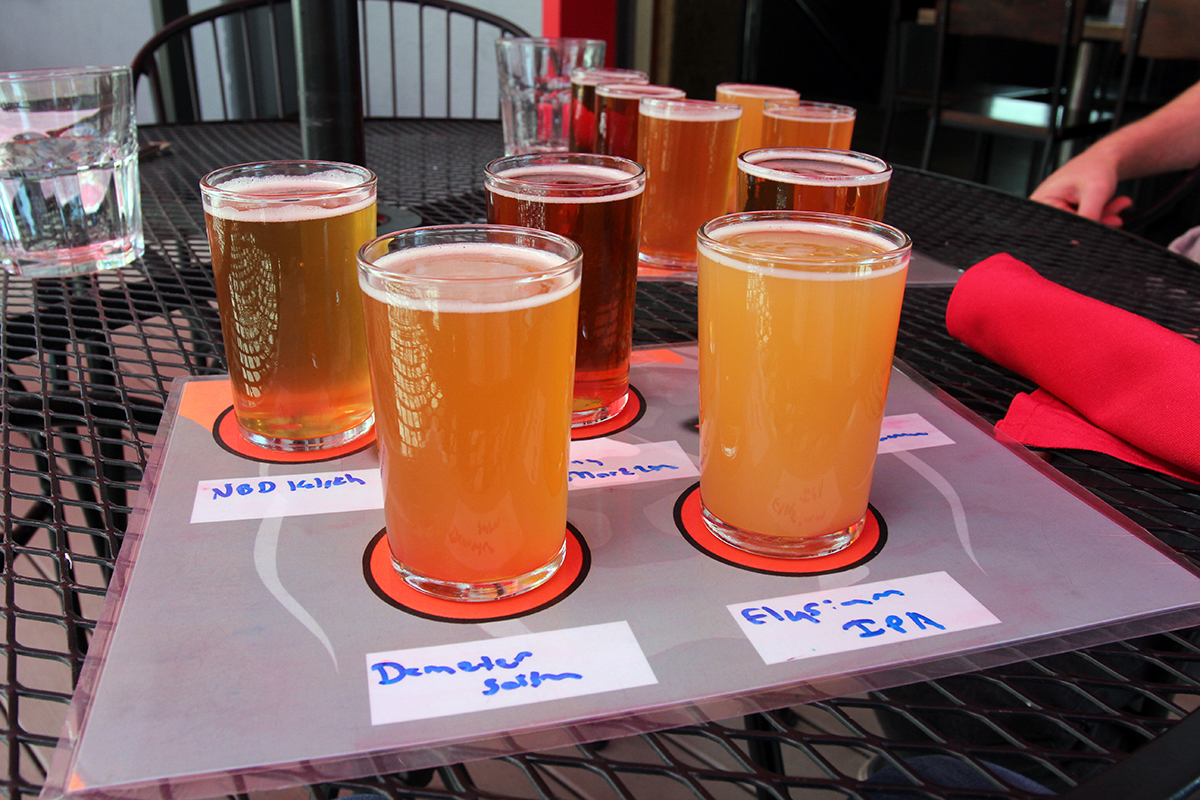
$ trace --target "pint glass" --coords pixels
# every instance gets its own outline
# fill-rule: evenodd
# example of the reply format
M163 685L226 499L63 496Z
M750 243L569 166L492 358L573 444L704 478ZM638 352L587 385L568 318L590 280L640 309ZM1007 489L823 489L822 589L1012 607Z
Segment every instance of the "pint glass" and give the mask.
M699 316L702 515L711 532L743 550L774 557L809 557L833 553L851 544L863 528L889 381L910 249L906 234L876 222L828 214L784 211L734 214L709 221L699 232Z
M571 72L572 106L573 120L570 133L569 150L575 152L595 152L596 114L596 90L598 86L609 83L632 84L648 84L649 78L645 72L639 70L606 68L577 68Z
M803 101L789 104L768 101L764 105L762 147L803 147L848 150L851 146L856 110L851 106Z
M374 239L359 251L359 272L376 406L387 540L395 569L410 586L438 597L468 601L498 599L532 589L551 577L564 560L565 546L571 398L581 254L577 244L548 232L504 226L474 225L410 229Z
M582 246L583 256L576 352L572 424L578 426L601 422L619 414L627 402L637 275L637 252L645 174L639 164L617 157L587 154L537 154L507 157L491 162L485 171L489 222L538 228L565 236Z
M744 211L773 210L798 210L834 213L878 221L882 220L892 168L880 159L863 153L815 148L764 148L742 153L739 157L737 183L738 194L737 209Z
M604 84L596 87L596 130L595 153L612 155L637 161L639 106L641 97L656 97L668 99L683 99L686 95L681 89L647 84Z
M639 160L647 171L639 259L646 266L668 269L694 269L696 262L696 230L705 222L727 211L732 184L738 124L742 111L739 105L696 100L671 100L647 97L640 101L639 140Z
M374 419L364 341L362 309L356 286L355 252L376 234L376 176L367 169L349 164L314 161L281 161L230 166L203 177L201 185L223 335L234 400L234 414L242 436L257 446L282 451L316 450L343 444L368 431Z
M763 106L766 101L774 101L785 105L799 102L799 93L788 88L765 85L738 83L721 83L716 88L716 98L717 102L736 103L743 108L736 151L740 153L763 146L762 141Z

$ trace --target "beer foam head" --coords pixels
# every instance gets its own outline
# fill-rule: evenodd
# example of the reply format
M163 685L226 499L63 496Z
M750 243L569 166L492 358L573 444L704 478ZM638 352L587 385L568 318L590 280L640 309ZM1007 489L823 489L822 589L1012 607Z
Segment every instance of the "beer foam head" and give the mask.
M301 176L287 175L242 176L229 179L204 192L204 210L215 217L239 221L262 222L291 222L327 218L344 215L369 207L375 200L373 186L365 184L361 176L351 172L333 169Z
M581 68L572 69L571 76L571 83L583 86L597 86L604 83L621 83L626 84L649 83L649 78L647 74L639 70L635 70L612 68Z
M891 175L891 167L881 159L857 152L814 148L769 148L745 152L738 159L738 169L759 178L794 184L818 184L824 186L861 186L887 182Z
M798 99L800 95L797 91L783 87L755 84L733 83L722 83L717 86L717 93L740 97L748 97L785 100L792 99Z
M774 214L763 215L759 220L752 214L739 215L745 220L719 226L701 235L697 248L702 260L706 258L723 266L773 277L809 280L837 281L882 277L904 269L909 261L909 240L903 233L879 224L850 220L833 214L807 214L802 218L787 219Z
M683 99L685 95L684 91L670 87L648 84L607 83L597 86L596 93L598 97L635 98L654 96L675 99Z
M364 293L380 302L400 308L441 313L481 313L510 311L531 308L558 300L579 289L580 278L577 270L561 269L569 263L561 255L509 244L473 242L429 245L391 252L378 258L365 270L360 267L359 282Z
M764 115L784 119L789 119L818 122L822 121L829 122L850 120L856 118L856 109L850 106L832 104L801 101L797 104L783 103L768 101L764 106Z
M646 97L640 101L639 112L644 116L669 120L708 122L738 119L743 115L741 106L729 103L718 103L709 101L680 99L681 100Z
M534 199L544 203L576 203L609 202L635 196L643 192L645 183L644 172L631 173L618 168L586 163L569 163L565 164L537 164L506 169L494 173L489 169L485 177L485 185L489 192L520 200Z

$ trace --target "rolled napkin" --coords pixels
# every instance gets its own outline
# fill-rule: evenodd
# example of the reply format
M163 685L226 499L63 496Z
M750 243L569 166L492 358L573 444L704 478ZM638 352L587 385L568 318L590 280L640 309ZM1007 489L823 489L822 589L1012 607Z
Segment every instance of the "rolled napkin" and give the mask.
M996 429L1029 446L1094 450L1191 481L1200 482L1200 345L1140 316L1073 292L1041 277L1030 267L1007 254L998 254L970 268L961 276L948 303L946 319L949 333L987 357L1037 383L1040 388L1032 394L1019 393Z

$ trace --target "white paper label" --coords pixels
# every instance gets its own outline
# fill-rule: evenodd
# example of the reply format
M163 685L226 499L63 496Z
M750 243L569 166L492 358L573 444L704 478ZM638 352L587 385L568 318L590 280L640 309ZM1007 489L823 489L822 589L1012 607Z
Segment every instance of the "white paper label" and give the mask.
M192 523L268 518L379 509L383 507L383 494L379 468L348 471L208 480L198 482L191 519Z
M619 622L487 640L367 654L366 666L372 725L449 716L633 688L658 683L627 622Z
M878 453L887 453L947 445L955 442L918 414L886 416L882 423Z
M570 449L569 490L592 487L699 477L698 469L676 441L630 444L606 438L573 442Z
M726 606L765 663L772 664L922 638L1001 623L998 619L944 571L898 579Z

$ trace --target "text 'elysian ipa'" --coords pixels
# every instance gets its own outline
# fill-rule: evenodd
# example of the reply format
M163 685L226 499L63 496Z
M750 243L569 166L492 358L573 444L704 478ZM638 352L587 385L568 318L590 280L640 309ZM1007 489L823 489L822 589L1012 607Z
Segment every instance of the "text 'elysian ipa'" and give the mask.
M699 304L701 459L701 493L705 522L715 535L744 550L779 557L811 557L838 551L855 540L864 523L888 386L909 257L909 238L894 228L855 218L803 212L754 212L717 218L703 227L699 236Z
M489 223L533 227L562 235L579 244L583 251L583 269L579 308L572 421L575 426L592 424L615 417L627 403L637 275L637 253L645 175L640 165L622 158L589 154L541 154L501 158L489 164L485 171Z
M567 490L575 335L579 294L580 250L574 242L540 231L483 225L414 229L375 239L360 252L360 277L377 414L376 427L385 492L384 511L392 563L408 585L434 595L455 600L488 600L520 593L545 582L561 564L565 553Z
M639 260L649 267L679 270L696 268L696 231L701 224L726 212L732 186L738 125L742 110L738 105L696 100L675 100L644 98L640 101L639 142L639 161L646 170L646 180Z
M764 105L762 147L802 147L847 150L851 147L856 111L853 107L842 105L804 101L792 104L767 101Z
M356 250L376 234L375 175L359 166L329 162L267 162L221 169L205 177L201 184L224 342L233 392L235 417L243 437L258 446L285 451L309 450L340 445L369 430L372 422L372 401L355 264Z
M648 84L605 84L596 87L596 130L595 153L612 155L637 161L639 106L642 97L656 97L664 99L684 99L684 91L675 88Z
M568 149L573 152L595 153L596 117L596 91L598 86L606 84L649 84L648 74L639 70L608 68L576 68L571 74L572 110L573 116Z
M878 221L882 220L892 169L886 162L873 156L856 152L813 148L764 148L742 153L738 158L737 209L743 211L774 210L799 210L840 214Z

